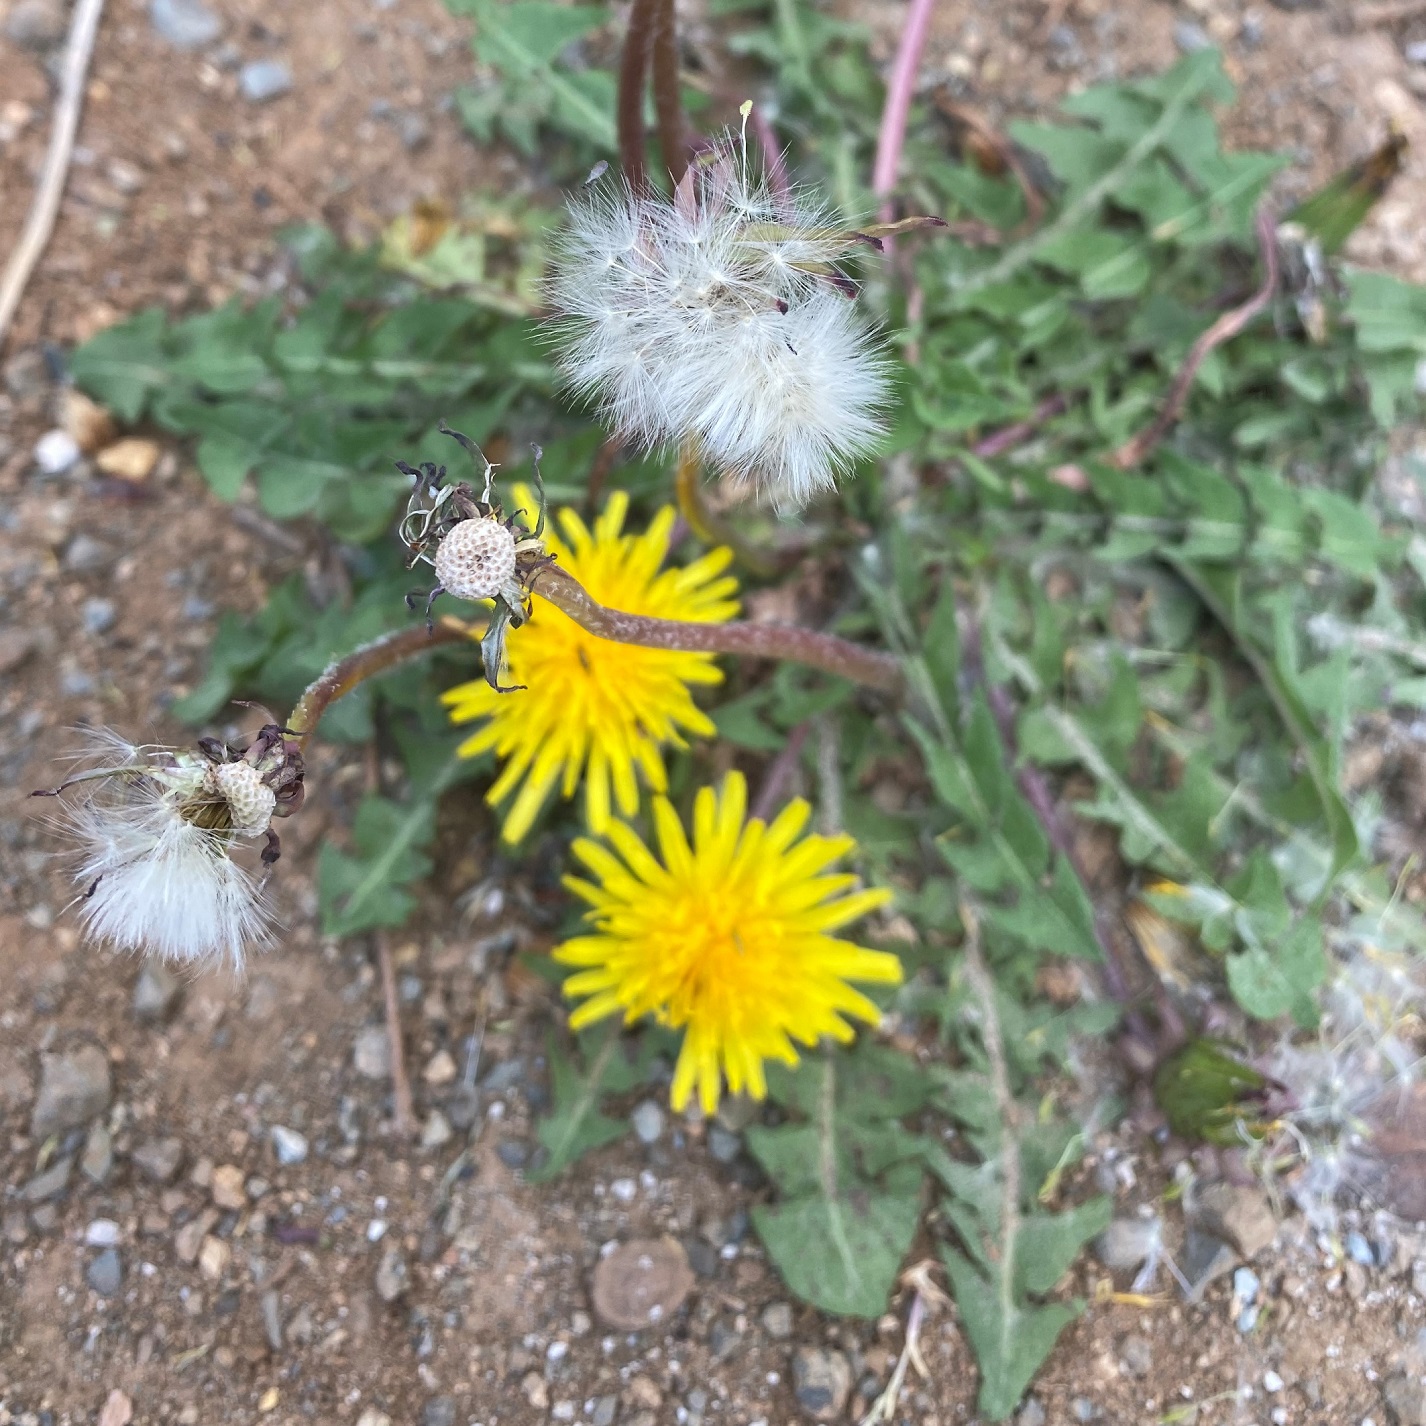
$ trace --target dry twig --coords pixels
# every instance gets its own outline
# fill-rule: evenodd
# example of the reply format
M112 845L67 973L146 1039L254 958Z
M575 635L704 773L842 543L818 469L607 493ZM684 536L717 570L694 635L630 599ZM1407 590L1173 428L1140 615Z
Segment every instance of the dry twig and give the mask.
M378 932L376 936L379 968L383 991L393 1093L393 1125L398 1138L414 1138L416 1125L412 1092L405 1068L403 1036L401 1030L399 1001L389 939L385 932Z
M77 0L63 62L59 94L50 141L26 225L0 280L0 349L4 346L6 335L27 283L50 238L65 186L84 97L85 85L104 0Z

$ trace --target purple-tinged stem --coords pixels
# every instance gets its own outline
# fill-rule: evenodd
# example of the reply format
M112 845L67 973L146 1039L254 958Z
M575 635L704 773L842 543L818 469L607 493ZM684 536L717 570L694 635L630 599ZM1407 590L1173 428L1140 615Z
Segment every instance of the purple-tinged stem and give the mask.
M893 65L881 121L872 180L873 193L884 201L879 214L883 221L890 221L893 213L889 197L896 184L915 83L926 41L935 0L912 0Z

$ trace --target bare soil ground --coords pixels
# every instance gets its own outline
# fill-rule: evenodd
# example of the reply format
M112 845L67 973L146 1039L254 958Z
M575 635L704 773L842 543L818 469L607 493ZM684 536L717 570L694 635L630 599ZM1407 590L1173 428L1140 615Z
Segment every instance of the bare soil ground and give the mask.
M518 182L517 167L464 138L447 98L472 70L465 31L432 0L327 0L312 6L220 0L223 34L193 53L159 39L143 0L111 0L99 38L75 168L56 237L22 307L0 383L0 1167L0 1423L421 1422L424 1426L793 1422L813 1415L793 1373L798 1351L849 1367L853 1392L836 1419L859 1420L902 1350L904 1304L877 1323L836 1323L792 1306L746 1225L761 1188L735 1137L672 1121L594 1156L553 1187L524 1183L532 1116L544 1102L548 992L509 959L549 938L539 902L496 874L467 922L450 912L451 897L491 874L491 837L473 791L451 812L426 913L393 947L424 1145L398 1140L379 1045L383 1002L369 943L325 944L312 927L314 848L345 825L371 771L352 754L322 751L314 807L293 826L280 880L290 932L241 979L217 972L163 991L168 1003L137 1013L139 965L79 946L51 838L24 793L51 781L70 726L110 724L177 738L164 708L198 676L217 612L258 607L268 586L296 569L325 578L318 544L211 501L179 448L138 488L93 479L86 465L47 479L31 459L36 439L63 418L47 354L150 302L181 312L284 284L273 230L291 220L322 220L360 241L419 198ZM1195 1306L1180 1305L1165 1274L1142 1300L1103 1294L1129 1280L1090 1257L1066 1287L1095 1299L1052 1356L1021 1416L1025 1422L1150 1422L1197 1406L1199 1422L1421 1421L1399 1383L1418 1381L1425 1243L1397 1224L1361 1225L1391 1250L1367 1267L1291 1218L1256 1260L1263 1309L1249 1332L1226 1276ZM1228 124L1238 142L1286 147L1297 160L1284 188L1300 191L1380 141L1393 121L1417 140L1403 178L1353 244L1356 257L1426 279L1426 84L1402 54L1426 33L1424 17L1363 30L1345 7L1245 6L1229 0L977 4L944 0L926 66L997 120L1102 77L1161 68L1205 38L1224 46L1244 97ZM31 46L0 37L0 253L19 233L52 112L42 3L0 0L0 32L37 34ZM696 1276L686 1302L657 1330L623 1333L597 1320L590 1274L610 1244L665 1234L681 1242ZM932 1316L896 1420L939 1426L974 1418L975 1370L951 1310ZM50 1134L32 1122L46 1057L71 1053L98 1046L111 1083L77 1124ZM1087 1170L1117 1194L1122 1215L1156 1199L1169 1175L1154 1139L1129 1126L1095 1142ZM241 65L266 58L290 66L292 91L258 105L239 94ZM894 44L900 6L864 0L878 58ZM1174 1207L1165 1232L1176 1251L1183 1231Z

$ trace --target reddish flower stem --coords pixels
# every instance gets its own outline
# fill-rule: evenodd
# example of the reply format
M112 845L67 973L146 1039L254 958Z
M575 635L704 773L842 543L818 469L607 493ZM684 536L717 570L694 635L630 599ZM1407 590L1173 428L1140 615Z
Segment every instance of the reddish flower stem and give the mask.
M652 85L660 146L665 166L674 185L682 178L688 162L688 146L679 83L679 58L674 0L654 0L651 47Z
M643 91L651 53L653 17L660 0L633 0L620 67L616 111L620 162L625 180L636 191L646 183L645 143L643 121Z
M894 696L904 692L904 675L900 661L893 655L814 630L788 624L743 622L705 623L670 620L612 610L598 604L568 572L553 564L534 573L530 588L596 636L623 643L671 650L728 654L801 663Z
M935 0L911 0L889 81L881 122L872 180L873 193L884 200L880 213L882 221L891 221L893 211L889 196L896 184L914 87L928 33ZM892 240L887 239L888 251Z

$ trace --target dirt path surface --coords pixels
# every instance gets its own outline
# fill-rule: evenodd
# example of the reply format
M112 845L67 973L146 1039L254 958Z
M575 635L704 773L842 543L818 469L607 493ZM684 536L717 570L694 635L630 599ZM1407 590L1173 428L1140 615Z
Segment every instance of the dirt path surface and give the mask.
M329 569L316 542L209 500L182 449L167 449L140 483L97 478L87 460L48 476L33 457L38 438L67 420L54 354L125 313L154 302L178 312L281 289L289 278L273 232L290 221L321 221L360 241L419 198L520 182L518 167L463 137L449 96L473 71L465 29L431 0L325 0L310 7L238 0L109 0L63 215L0 368L0 1423L521 1423L647 1426L861 1419L902 1352L906 1301L878 1323L835 1323L790 1303L747 1226L761 1190L735 1122L689 1126L652 1101L627 1105L637 1132L551 1187L525 1184L533 1115L547 1102L548 989L512 967L512 951L549 941L540 903L501 875L473 792L444 831L428 912L392 944L422 1137L413 1145L394 1136L381 992L369 943L325 944L313 927L315 846L348 821L370 773L357 754L319 751L319 797L288 840L281 892L291 931L241 979L217 972L186 983L79 946L49 834L24 792L47 782L75 724L177 737L164 708L196 680L219 611L257 608L270 584L299 569L320 589ZM1176 1261L1218 1274L1196 1305L1182 1306L1166 1268L1125 1297L1151 1234L1135 1222L1169 1178L1153 1138L1130 1127L1094 1142L1086 1170L1116 1196L1123 1225L1075 1274L1074 1290L1097 1300L1061 1342L1018 1419L1038 1423L1188 1421L1352 1423L1426 1422L1419 1330L1426 1325L1426 1240L1395 1221L1344 1223L1330 1236L1291 1218L1273 1236L1272 1207L1246 1187L1195 1211L1193 1243L1176 1206L1162 1230ZM1182 49L1218 42L1245 94L1228 127L1237 142L1286 147L1298 161L1284 191L1300 190L1380 141L1393 121L1417 141L1401 182L1353 244L1356 257L1426 280L1426 71L1404 58L1426 21L1355 27L1344 9L1091 0L969 5L940 5L927 70L998 121L1095 79L1165 67ZM0 0L0 254L18 234L48 132L52 66L67 18L59 0ZM667 1239L690 1270L664 1320L641 1333L618 1327L590 1283L617 1244ZM895 1420L942 1426L974 1418L975 1371L951 1311L931 1314ZM901 12L879 0L862 8L885 59ZM452 896L481 883L464 920L449 912Z

